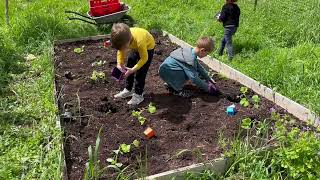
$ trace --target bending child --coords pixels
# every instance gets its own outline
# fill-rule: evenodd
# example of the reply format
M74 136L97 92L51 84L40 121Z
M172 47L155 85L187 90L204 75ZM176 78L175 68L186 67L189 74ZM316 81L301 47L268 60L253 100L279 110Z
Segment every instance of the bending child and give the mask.
M154 38L147 30L140 28L130 28L125 24L121 23L113 24L111 35L111 42L112 46L118 50L117 55L117 68L125 73L124 78L126 78L126 88L122 91L114 96L116 98L125 98L132 97L128 104L131 105L138 105L144 100L143 95L145 83L146 76L154 54L155 42ZM125 68L125 58L127 54L127 49L131 49L130 55L128 57L127 65ZM132 91L134 85L134 93Z
M189 97L190 93L182 89L187 81L190 81L199 88L206 92L210 94L215 95L217 92L215 85L214 86L215 81L209 76L207 71L201 66L197 57L201 58L205 57L214 50L214 43L212 39L207 37L203 37L198 40L195 48L180 48L172 52L168 58L162 63L159 70L159 74L161 78L165 81L168 88L170 92L176 95L184 97ZM202 76L204 80L199 77Z

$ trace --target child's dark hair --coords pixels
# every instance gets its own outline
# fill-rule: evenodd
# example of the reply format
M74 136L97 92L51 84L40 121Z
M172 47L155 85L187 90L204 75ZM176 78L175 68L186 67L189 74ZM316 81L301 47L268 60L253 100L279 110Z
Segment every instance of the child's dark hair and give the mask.
M197 47L200 48L204 48L207 52L211 52L213 51L215 47L214 48L214 43L213 39L212 39L209 37L202 37L200 38L199 38L196 44Z
M112 45L115 49L119 50L131 40L131 32L129 26L123 23L117 23L112 26L111 36L111 40L110 40Z

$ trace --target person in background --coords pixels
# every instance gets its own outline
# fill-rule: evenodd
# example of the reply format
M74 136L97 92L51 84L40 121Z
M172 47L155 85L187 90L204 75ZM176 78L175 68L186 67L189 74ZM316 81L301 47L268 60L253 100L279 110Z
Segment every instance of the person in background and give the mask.
M238 5L236 4L237 0L226 0L225 4L222 8L221 12L219 16L217 16L218 21L222 22L224 27L224 36L221 42L221 46L219 52L218 52L220 56L222 56L225 48L225 46L227 46L228 58L230 60L232 60L234 56L233 46L232 41L232 37L236 32L239 26L240 13L240 9Z
M203 37L198 40L195 48L179 48L172 52L168 58L161 64L159 70L159 74L162 80L165 81L167 88L169 92L175 95L183 97L189 97L192 95L183 89L184 85L189 81L190 81L199 88L208 93L212 95L217 95L217 90L215 86L215 81L209 76L207 71L203 68L199 61L197 57L202 58L206 57L208 54L214 50L214 42L211 38L207 37Z
M123 72L125 72L126 84L126 88L122 91L114 96L116 98L125 98L132 97L128 104L131 105L137 105L141 103L144 99L143 94L145 85L145 81L152 59L154 54L155 42L153 37L147 30L140 28L135 27L131 28L123 23L117 23L113 25L111 35L111 46L118 50L117 55L117 68ZM128 49L131 49L131 53L128 57L127 65L125 68L125 59ZM134 85L134 92L132 92Z

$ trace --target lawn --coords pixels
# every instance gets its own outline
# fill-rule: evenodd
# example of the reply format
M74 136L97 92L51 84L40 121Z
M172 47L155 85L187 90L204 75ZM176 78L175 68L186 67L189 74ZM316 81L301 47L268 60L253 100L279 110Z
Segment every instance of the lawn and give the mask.
M10 2L10 28L5 25L4 13L1 13L0 40L0 179L60 179L61 172L60 151L61 132L56 127L55 123L57 110L54 105L53 86L53 66L52 62L53 50L53 40L94 35L100 33L94 26L76 22L67 21L63 10L73 10L85 13L88 9L86 0L74 1L43 0L39 1L18 0ZM296 1L259 0L257 11L253 12L253 2L245 0L238 1L242 11L240 28L234 39L237 54L233 62L227 62L225 56L220 59L253 78L319 113L320 109L320 73L319 69L320 43L319 25L320 17L318 10L320 6L320 2L312 0ZM163 29L176 35L187 42L192 43L201 35L207 35L214 36L218 44L223 32L222 26L211 18L222 7L223 1L159 0L126 0L133 9L130 14L142 27ZM38 57L33 60L26 61L22 58L31 53ZM4 0L0 5L0 11L4 12Z

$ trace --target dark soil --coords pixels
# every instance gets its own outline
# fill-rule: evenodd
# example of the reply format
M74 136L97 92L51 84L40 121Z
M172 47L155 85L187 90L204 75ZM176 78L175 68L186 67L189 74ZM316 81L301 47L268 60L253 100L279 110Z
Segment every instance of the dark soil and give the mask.
M176 46L165 37L158 37L155 55L147 77L145 91L145 101L138 108L146 107L151 101L157 106L157 112L152 115L144 111L143 116L149 119L145 126L141 126L136 118L132 117L131 113L134 107L130 107L126 104L128 100L114 100L113 95L123 89L123 83L113 81L109 76L111 70L116 64L116 50L103 48L103 40L68 43L55 47L55 64L56 82L59 99L60 114L66 114L62 117L65 136L65 154L69 179L81 179L84 174L85 164L88 159L88 146L94 146L100 128L102 128L100 152L101 163L106 164L106 158L112 157L112 150L116 150L120 144L125 143L129 144L136 139L141 142L141 148L134 148L130 154L121 156L120 161L126 166L130 164L132 168L137 168L137 158L141 155L144 160L147 149L148 167L148 174L150 175L208 160L219 157L223 151L219 148L218 142L220 137L233 138L238 131L241 120L248 117L259 120L270 117L270 107L282 111L269 101L262 98L259 110L253 107L245 108L240 106L237 98L241 84L215 75L217 86L221 91L223 95L215 96L209 96L188 84L188 88L194 91L194 97L186 99L174 96L168 93L158 75L158 69L161 63ZM106 80L94 83L90 79L93 70L106 72ZM156 131L156 137L149 140L144 136L143 131L148 125ZM227 107L235 103L238 110L237 116L228 116L225 111ZM193 153L184 153L181 157L171 158L179 152L184 149L201 151L200 156ZM100 60L108 62L100 67L92 67L91 64ZM73 49L84 45L84 52L80 54L75 53ZM104 179L110 179L115 176L115 172L109 171ZM73 117L65 116L71 112Z

